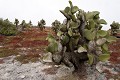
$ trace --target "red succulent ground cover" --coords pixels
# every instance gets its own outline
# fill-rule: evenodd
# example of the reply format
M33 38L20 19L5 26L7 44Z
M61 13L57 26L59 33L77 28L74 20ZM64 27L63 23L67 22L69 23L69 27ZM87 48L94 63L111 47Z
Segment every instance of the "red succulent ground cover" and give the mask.
M6 45L9 44L8 46L11 47L16 47L14 48L19 47L34 47L39 46L46 45L49 43L44 39L46 39L48 32L47 30L41 31L39 29L33 28L22 32L16 36L11 37L9 41L6 43Z
M29 40L27 41L25 41L21 42L22 47L33 47L46 45L49 43L47 41L37 40L32 40L34 41Z
M6 36L0 35L0 46L3 46L1 47L0 47L0 51L2 51L4 46L5 49L12 49L14 51L18 51L18 54L19 52L21 56L21 53L26 55L26 57L31 57L31 56L35 58L36 56L38 59L38 55L40 57L39 55L43 54L45 52L45 48L48 44L48 40L47 42L46 38L49 33L53 33L51 29L50 28L46 28L46 29L42 31L41 32L39 28L28 28L30 29L26 29L15 36ZM5 53L0 53L0 54L4 54Z
M10 48L15 49L13 50L20 48L31 48L28 50L26 50L26 53L39 53L44 52L45 47L48 45L48 41L45 40L48 34L51 33L54 35L56 34L50 29L52 28L46 28L46 29L42 31L41 32L39 28L28 28L30 29L26 29L18 34L19 35L13 36L6 36L0 35L0 46L2 46L9 49ZM120 39L118 39L117 42L115 42L109 45L109 49L112 53L111 52L111 57L109 61L111 61L111 63L116 64L118 64L119 63L120 65Z
M117 39L117 41L112 43L109 45L109 49L112 53L111 52L111 57L109 61L114 64L120 64L120 39Z
M52 33L54 35L56 34L50 29L52 28L46 28L46 29L42 31L41 32L39 28L28 28L30 29L26 29L15 36L6 36L0 35L0 46L3 46L2 48L0 47L0 51L2 51L3 47L6 49L13 49L13 51L16 50L14 51L18 51L18 53L22 53L24 54L36 56L34 55L38 54L43 54L45 50L45 48L48 44L48 41L46 41L46 38L49 33ZM117 42L115 42L109 45L109 49L112 53L111 52L111 57L109 61L113 64L120 64L120 39L118 39Z
M0 64L4 63L3 59L0 59Z
M110 69L112 70L113 68L113 71L116 70L117 67L117 74L113 72L114 73L110 73L112 72L106 69L104 72L106 73L107 80L108 79L109 80L111 78L114 80L119 80L120 79L119 75L120 77L120 70L119 72L120 68L120 38L118 38L116 42L114 42L109 45L109 49L111 52L109 62L110 60L111 65L109 65Z
M0 35L0 43L2 43L5 37L6 36Z

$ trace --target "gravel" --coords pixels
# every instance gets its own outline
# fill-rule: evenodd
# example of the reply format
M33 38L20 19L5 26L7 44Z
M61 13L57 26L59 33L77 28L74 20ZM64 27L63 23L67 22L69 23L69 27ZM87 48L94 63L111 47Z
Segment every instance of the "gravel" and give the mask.
M96 67L97 70L92 69L92 67L91 67L87 64L86 63L86 67L87 65L85 75L86 78L82 79L81 77L81 79L77 79L76 76L72 75L72 70L64 65L58 65L60 66L45 64L41 63L43 62L39 62L31 63L31 62L26 64L22 64L19 62L15 60L14 61L15 56L11 56L8 58L4 59L4 61L5 63L0 64L0 80L69 80L69 78L73 78L70 80L107 80L104 73L102 73L104 69L105 68L105 69L109 69L107 68L103 67L105 66L100 66L103 65L103 63L100 62ZM55 74L46 74L46 71L43 70L46 70L51 71L48 69L53 69L51 68L56 68L58 69L54 69L52 70L57 70ZM119 71L119 68L116 68L116 71ZM108 63L107 63L108 66L110 64ZM104 65L106 65L106 64L105 62ZM117 66L119 66L118 64ZM113 70L112 68L111 70Z
M46 76L45 72L42 71L45 69L53 67L51 65L47 65L43 64L40 62L33 63L21 64L20 62L16 61L13 62L14 58L14 56L10 56L12 57L8 60L6 59L3 61L6 63L0 64L0 80L57 80L55 79L59 76L60 77L67 75L71 72L69 68L65 66L61 66L58 70L56 74L50 75L52 74L47 74Z

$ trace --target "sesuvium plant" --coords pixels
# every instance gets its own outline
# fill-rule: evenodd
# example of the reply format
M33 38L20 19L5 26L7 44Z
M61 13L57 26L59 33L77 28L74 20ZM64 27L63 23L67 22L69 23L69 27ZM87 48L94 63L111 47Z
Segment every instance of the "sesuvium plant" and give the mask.
M86 12L80 9L76 6L73 5L71 1L69 1L70 7L66 7L64 10L60 10L61 13L65 16L66 20L66 24L60 24L60 28L57 32L57 35L59 39L57 41L55 37L49 34L47 38L46 38L50 43L46 49L47 51L52 53L52 58L53 62L57 63L58 64L63 63L67 66L75 70L79 69L81 64L87 61L90 65L96 65L97 62L101 61L105 61L109 59L110 57L110 53L108 49L108 44L114 41L116 41L116 38L112 36L110 36L108 32L104 30L101 30L103 25L107 24L107 23L104 19L100 19L99 14L101 13L97 11L87 12Z
M112 21L114 22L110 25L111 27L111 33L113 36L117 36L116 35L120 29L120 24L118 22Z
M45 30L45 26L43 26L47 24L46 23L44 19L42 19L42 21L41 19L39 23L38 21L38 27L39 27L42 32L44 28Z

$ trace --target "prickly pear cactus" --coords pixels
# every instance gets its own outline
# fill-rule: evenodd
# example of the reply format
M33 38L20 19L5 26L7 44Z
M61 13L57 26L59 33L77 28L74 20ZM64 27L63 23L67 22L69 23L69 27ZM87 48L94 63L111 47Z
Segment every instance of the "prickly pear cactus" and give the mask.
M118 22L112 21L114 22L110 25L111 27L111 34L114 36L117 34L120 29L120 24Z
M15 18L15 22L14 23L16 26L17 29L19 22L19 20Z
M47 25L46 24L45 20L42 19L42 21L41 19L39 23L38 21L38 27L39 27L42 32L44 28L45 30L45 26L43 25Z
M50 43L47 48L47 51L51 52L54 56L55 55L59 53L62 57L60 62L66 63L65 64L70 67L75 67L73 68L77 69L81 66L79 64L87 60L89 61L87 62L91 64L91 65L95 64L99 61L104 61L108 60L110 56L109 52L108 47L107 45L111 42L116 40L116 38L112 36L110 36L108 32L104 30L100 30L102 29L102 25L100 24L107 24L107 23L104 19L100 19L99 14L101 13L97 11L87 12L86 12L80 9L76 6L73 5L71 1L69 1L70 7L66 7L64 10L60 10L60 11L66 18L66 24L60 24L60 27L58 32L57 33L58 38L59 36L59 40L57 40L51 35L49 35L47 39Z
M25 20L23 20L20 25L21 25L23 31L26 27L25 24L26 26L26 24Z
M61 21L55 20L52 24L52 30L56 33L59 31L61 23L59 22Z

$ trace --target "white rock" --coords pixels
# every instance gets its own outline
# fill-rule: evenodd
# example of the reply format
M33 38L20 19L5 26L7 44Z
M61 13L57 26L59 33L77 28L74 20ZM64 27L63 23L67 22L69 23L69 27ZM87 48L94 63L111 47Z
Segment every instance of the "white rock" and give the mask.
M104 70L103 71L103 66L101 62L99 62L100 63L97 63L96 68L101 74Z
M25 75L21 75L20 78L23 78L21 79L25 78Z
M10 74L9 73L5 73L4 76L6 78L8 78Z
M87 51L84 47L80 46L78 49L78 53L84 52L88 52Z
M112 78L110 79L108 80L115 80Z
M102 45L106 42L106 38L102 38L100 39L99 39L96 41L97 45Z
M4 46L0 46L0 48L2 47Z
M17 57L20 57L22 55L17 55Z
M59 67L59 65L54 65L55 67Z
M43 58L43 61L46 62L52 62L52 53L49 52L45 54Z

